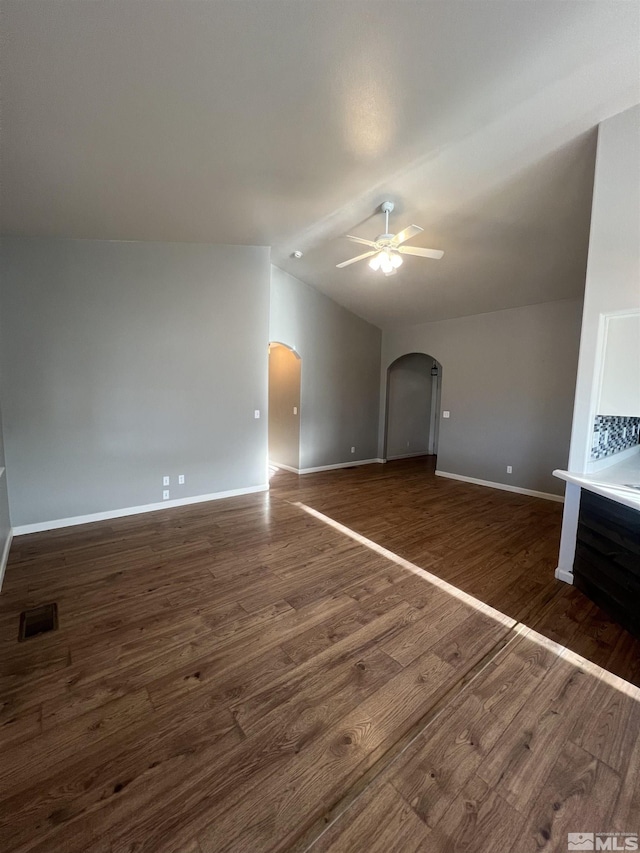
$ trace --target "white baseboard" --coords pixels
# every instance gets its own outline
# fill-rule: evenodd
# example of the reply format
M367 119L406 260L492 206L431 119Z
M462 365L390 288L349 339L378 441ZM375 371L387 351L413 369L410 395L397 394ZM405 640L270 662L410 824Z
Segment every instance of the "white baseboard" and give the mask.
M411 458L433 455L434 454L429 454L426 450L420 452L398 455L391 456L387 456L387 461L393 461L406 459Z
M145 505L125 508L103 512L18 526L13 529L13 535L16 536L107 520L171 508L228 498L238 496L267 491L269 487L268 483L257 486L224 491L208 494L176 499Z
M555 577L559 580L564 582L568 584L573 584L573 575L570 571L557 567L554 573Z
M14 532L11 528L2 553L0 560L0 590L1 592L5 572L8 560L12 540L13 538Z
M531 496L562 503L564 502L564 496L518 487L496 482L489 481L437 470L436 469L435 474L442 477L510 492Z
M269 466L279 469L285 470L292 473L299 474L300 470L291 466L285 465L285 464L269 460Z
M299 474L307 474L339 469L359 466L371 464L382 463L384 460L377 458L346 462L338 463L334 464L303 469L300 469Z
M364 460L352 461L302 469L298 469L279 463L270 461L270 465L276 468L285 470L296 474L301 475L339 469L344 468L360 466L369 464L384 463L386 460L378 458Z

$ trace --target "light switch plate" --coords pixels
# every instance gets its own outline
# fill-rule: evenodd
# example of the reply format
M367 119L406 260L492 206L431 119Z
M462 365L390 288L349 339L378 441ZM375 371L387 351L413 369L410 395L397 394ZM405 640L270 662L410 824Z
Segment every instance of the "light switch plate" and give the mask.
M447 419L450 418L450 411L446 410L444 411L443 412L443 418Z
M254 417L255 419L259 419L260 417L260 410L254 410Z

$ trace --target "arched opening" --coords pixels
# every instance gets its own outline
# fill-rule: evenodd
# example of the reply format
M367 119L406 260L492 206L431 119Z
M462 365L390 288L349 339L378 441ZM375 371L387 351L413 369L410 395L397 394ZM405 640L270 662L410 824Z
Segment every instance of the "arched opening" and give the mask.
M274 466L297 472L299 468L300 452L300 412L301 360L299 355L290 347L279 342L270 342L269 347L268 407L268 441L269 463Z
M424 353L409 353L398 358L389 367L387 373L387 386L385 432L385 459L390 460L422 456L437 456L439 421L437 414L439 410L441 390L442 367L436 359Z

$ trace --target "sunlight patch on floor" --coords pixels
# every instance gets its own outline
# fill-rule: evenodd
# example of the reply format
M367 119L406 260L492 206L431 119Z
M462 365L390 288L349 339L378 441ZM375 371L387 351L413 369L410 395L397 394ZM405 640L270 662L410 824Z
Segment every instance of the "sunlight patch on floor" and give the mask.
M314 509L300 502L294 502L293 505L301 509L310 515L401 567L409 571L448 593L469 606L493 618L500 623L512 629L517 624L516 620L497 610L424 569L421 568L400 556Z
M420 577L471 607L485 614L513 631L515 636L525 638L537 643L567 661L635 700L640 702L640 688L583 657L570 649L552 640L465 592L426 570L416 565L342 524L301 502L292 502L293 505L337 531L368 548L377 554L386 558L398 566Z
M604 682L611 687L635 700L640 702L640 688L587 659L570 649L548 638L522 623L518 623L514 628L514 633L532 641L543 647L592 676Z

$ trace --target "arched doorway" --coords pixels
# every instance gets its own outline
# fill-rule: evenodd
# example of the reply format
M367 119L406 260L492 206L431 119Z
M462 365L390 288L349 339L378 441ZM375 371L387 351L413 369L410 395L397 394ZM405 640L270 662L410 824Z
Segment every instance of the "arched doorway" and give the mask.
M269 347L268 410L268 448L270 465L298 472L300 456L300 403L301 359L293 349L279 342L270 342Z
M409 353L398 358L389 367L387 373L387 386L385 432L385 459L390 460L419 456L437 455L439 420L437 416L440 402L442 367L433 357L423 353Z

